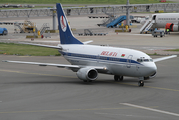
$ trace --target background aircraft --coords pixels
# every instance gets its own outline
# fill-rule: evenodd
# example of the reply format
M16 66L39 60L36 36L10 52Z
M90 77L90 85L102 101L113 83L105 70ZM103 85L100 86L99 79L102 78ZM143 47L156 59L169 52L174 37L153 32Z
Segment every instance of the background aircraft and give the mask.
M161 13L157 14L153 14L152 17L151 17L146 21L147 22L143 21L140 23L143 24L142 28L140 30L141 34L143 32L145 32L151 29L159 28L163 28L168 29L172 32L178 32L179 30L179 13Z
M123 80L123 76L135 77L139 78L138 86L142 86L144 85L144 81L143 80L152 78L156 75L157 69L155 62L171 58L176 57L176 55L161 58L153 60L151 57L144 53L143 52L131 49L105 46L87 45L90 41L83 43L76 39L73 35L65 15L62 8L61 4L57 3L56 5L58 18L59 30L61 44L57 46L42 45L38 44L28 43L23 43L26 44L34 45L38 46L47 47L58 49L58 50L64 57L66 59L72 64L70 65L62 64L44 63L32 62L16 61L12 61L6 60L3 62L19 63L30 64L44 66L53 66L70 69L71 70L75 72L76 72L77 77L85 82L89 82L94 81L97 79L99 73L114 75L114 80L116 81L120 80L121 81Z

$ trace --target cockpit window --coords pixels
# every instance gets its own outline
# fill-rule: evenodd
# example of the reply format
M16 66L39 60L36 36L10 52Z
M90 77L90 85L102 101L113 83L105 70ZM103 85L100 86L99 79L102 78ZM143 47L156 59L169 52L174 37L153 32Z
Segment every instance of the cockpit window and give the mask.
M138 61L136 62L153 62L153 60L152 59L148 59L140 58L136 60Z
M143 59L137 59L137 62L143 62Z
M149 62L149 59L144 59L144 62Z

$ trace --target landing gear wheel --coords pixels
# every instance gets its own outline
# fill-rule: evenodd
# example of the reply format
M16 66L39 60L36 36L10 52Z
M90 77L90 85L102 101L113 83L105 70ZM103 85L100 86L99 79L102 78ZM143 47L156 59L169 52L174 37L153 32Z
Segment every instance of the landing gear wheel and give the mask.
M118 81L119 80L119 76L115 75L114 76L114 81Z
M139 88L140 87L143 87L144 85L144 81L142 80L141 79L138 83Z
M4 30L3 33L3 35L7 35L8 34L7 30Z
M123 81L123 76L119 76L119 80L122 81Z
M123 81L123 76L120 76L114 75L114 81L120 81L118 80Z

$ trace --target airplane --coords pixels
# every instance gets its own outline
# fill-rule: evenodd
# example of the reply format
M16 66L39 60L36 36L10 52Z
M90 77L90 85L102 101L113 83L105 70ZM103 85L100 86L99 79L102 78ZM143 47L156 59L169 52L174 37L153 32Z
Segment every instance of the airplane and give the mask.
M150 29L161 28L169 29L170 32L178 32L179 30L179 13L160 13L156 14L152 14L152 16L146 21L141 21L142 26L143 25L141 29L140 28L140 32L147 31Z
M154 59L153 59L145 53L140 51L126 48L121 48L106 46L89 45L88 43L93 42L91 41L82 42L75 38L75 37L71 31L68 21L65 15L61 5L62 4L58 3L56 5L59 28L60 40L61 44L56 45L58 46L52 46L39 44L27 43L23 43L25 44L34 45L43 47L47 47L57 49L62 54L65 59L71 63L72 64L63 64L45 63L33 62L17 61L3 60L3 62L15 63L28 64L43 66L53 66L61 68L66 68L71 70L76 73L77 77L85 82L91 82L97 80L98 76L98 73L113 75L114 75L114 80L117 81L121 81L124 79L123 76L135 77L139 78L138 86L144 86L144 80L152 78L156 75L157 69L155 62L161 61L164 60L171 58L178 57L175 55L170 56Z

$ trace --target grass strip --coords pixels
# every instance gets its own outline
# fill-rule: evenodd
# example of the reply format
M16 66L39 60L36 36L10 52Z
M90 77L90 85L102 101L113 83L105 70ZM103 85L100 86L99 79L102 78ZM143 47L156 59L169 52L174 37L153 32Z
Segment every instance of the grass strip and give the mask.
M126 4L127 2L127 0L0 0L0 3L6 3L21 4L54 4L58 3L67 4ZM160 0L130 0L130 4L141 4L156 3L161 3ZM166 3L172 3L171 1L167 1Z
M167 51L174 51L179 52L179 49L172 49L168 50L164 50Z
M33 9L46 8L53 8L53 6L36 6L33 8L22 7L16 8L11 7L3 8L5 7L1 8L0 9L2 10L15 9Z
M0 43L0 54L11 55L26 56L60 56L60 54L57 49L49 48L42 47L29 45L20 44L10 43Z

